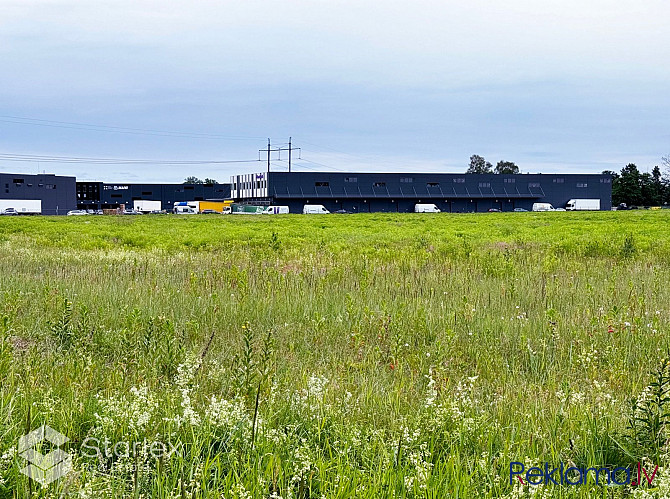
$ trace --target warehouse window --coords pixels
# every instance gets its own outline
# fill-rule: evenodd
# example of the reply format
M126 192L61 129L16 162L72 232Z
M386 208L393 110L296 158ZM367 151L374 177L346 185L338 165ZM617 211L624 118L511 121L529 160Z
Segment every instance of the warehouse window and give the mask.
M426 184L428 188L439 188L440 186L439 182L429 182Z
M318 181L320 182L315 182L315 187L329 187L329 182L325 181Z
M480 188L490 188L490 182L480 182L479 185Z
M33 187L33 184L27 184L27 187Z
M386 186L386 182L374 182L373 185L373 187L384 187Z
M454 178L453 181L455 183L465 183L465 178L460 178L460 177L458 178Z
M357 177L345 177L344 180L345 182L350 183L357 183Z
M401 183L413 183L413 178L411 177L401 177L400 180Z
M56 185L54 184L46 184L45 187L47 189L56 189Z
M22 184L24 183L24 179L19 178L15 178L14 180L13 178L13 183L16 184Z
M111 197L114 198L121 198L124 197L120 194L112 194Z
M601 178L600 181L600 183L611 183L611 178Z
M528 187L531 188L538 188L540 187L540 183L536 182L530 182L529 184L528 182Z
M553 181L555 183L564 183L564 178L554 178Z
M510 183L514 184L516 179L514 178L505 178L504 181L504 183Z
M184 189L187 190L194 190L194 186L185 186Z
M578 188L584 188L588 187L588 184L586 183L577 183L576 186Z
M144 196L150 196L154 194L150 191L143 191L142 194Z

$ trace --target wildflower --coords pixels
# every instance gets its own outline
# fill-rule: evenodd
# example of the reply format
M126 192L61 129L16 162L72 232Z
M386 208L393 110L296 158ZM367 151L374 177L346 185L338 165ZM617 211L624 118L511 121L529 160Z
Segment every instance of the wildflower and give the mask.
M614 330L611 325L608 328L608 333L613 333L614 331Z

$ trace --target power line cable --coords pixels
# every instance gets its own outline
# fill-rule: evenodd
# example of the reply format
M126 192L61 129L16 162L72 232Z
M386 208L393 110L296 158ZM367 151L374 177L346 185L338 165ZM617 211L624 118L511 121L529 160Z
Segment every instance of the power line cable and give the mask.
M196 138L202 139L225 140L261 140L265 137L247 136L233 136L218 134L161 130L101 125L94 124L51 120L5 115L0 115L0 122L16 124L48 127L101 132L117 133L139 135L147 135L171 137Z
M191 165L247 163L258 163L257 159L251 160L168 160L134 159L104 158L86 157L58 156L16 154L6 153L0 153L0 161L31 162L70 163L85 164L122 164L155 165Z

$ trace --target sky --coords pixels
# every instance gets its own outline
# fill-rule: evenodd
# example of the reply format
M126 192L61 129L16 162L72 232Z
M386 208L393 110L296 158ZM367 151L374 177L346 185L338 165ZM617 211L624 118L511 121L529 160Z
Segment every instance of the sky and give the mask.
M268 137L274 147L285 147L291 136L295 171L404 171L464 172L473 153L491 161L514 161L523 172L570 173L618 170L631 161L646 172L670 153L670 3L657 0L511 0L371 1L328 0L162 1L143 0L0 0L0 171L22 173L41 172L74 175L83 180L142 182L178 182L191 175L228 182L230 175L264 170ZM271 153L272 170L287 170L287 153Z

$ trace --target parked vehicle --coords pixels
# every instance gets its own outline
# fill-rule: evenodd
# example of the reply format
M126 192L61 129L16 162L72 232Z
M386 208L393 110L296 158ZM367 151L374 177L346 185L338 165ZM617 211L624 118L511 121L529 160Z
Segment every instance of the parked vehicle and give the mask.
M133 205L134 211L145 213L150 213L156 211L160 212L162 208L161 205L161 201L149 200L135 200Z
M18 213L13 207L9 207L5 209L0 213L0 214L10 216L14 215L18 215Z
M322 205L304 205L303 210L303 214L329 214L330 212Z
M85 210L72 210L67 212L67 216L79 216L88 215L88 212Z
M220 214L222 213L213 209L206 209L202 211L201 214Z
M2 199L0 202L0 213L5 214L41 214L42 211L41 206L42 200L9 199ZM6 213L6 211L11 208L16 213Z
M523 208L514 208L513 212L526 212L529 211Z
M124 216L125 215L140 215L144 214L142 212L131 209L127 209L123 211Z
M565 209L568 211L595 211L600 210L600 199L570 199L567 203Z
M287 206L269 206L264 210L263 214L288 214L289 212L289 207Z
M352 213L344 209L340 209L333 212L333 213L338 214L347 214Z
M191 206L186 202L179 202L174 204L173 211L174 214L190 214L188 215L198 214L198 208Z
M224 209L230 206L230 202L222 201L198 201L200 214L203 213L207 210L212 211L219 213L224 213Z
M233 214L262 214L266 208L264 206L248 205L246 204L236 203L233 204L231 209Z
M532 207L532 211L534 212L555 211L555 210L552 204L548 203L534 203Z
M620 203L617 207L616 209L617 211L622 210L629 210L629 208L626 203Z
M434 204L416 204L415 207L415 213L439 213L442 211Z
M490 212L501 212L501 210L497 208L491 208L487 211Z
M230 214L232 213L232 209L231 206L224 206L222 212L222 214Z

